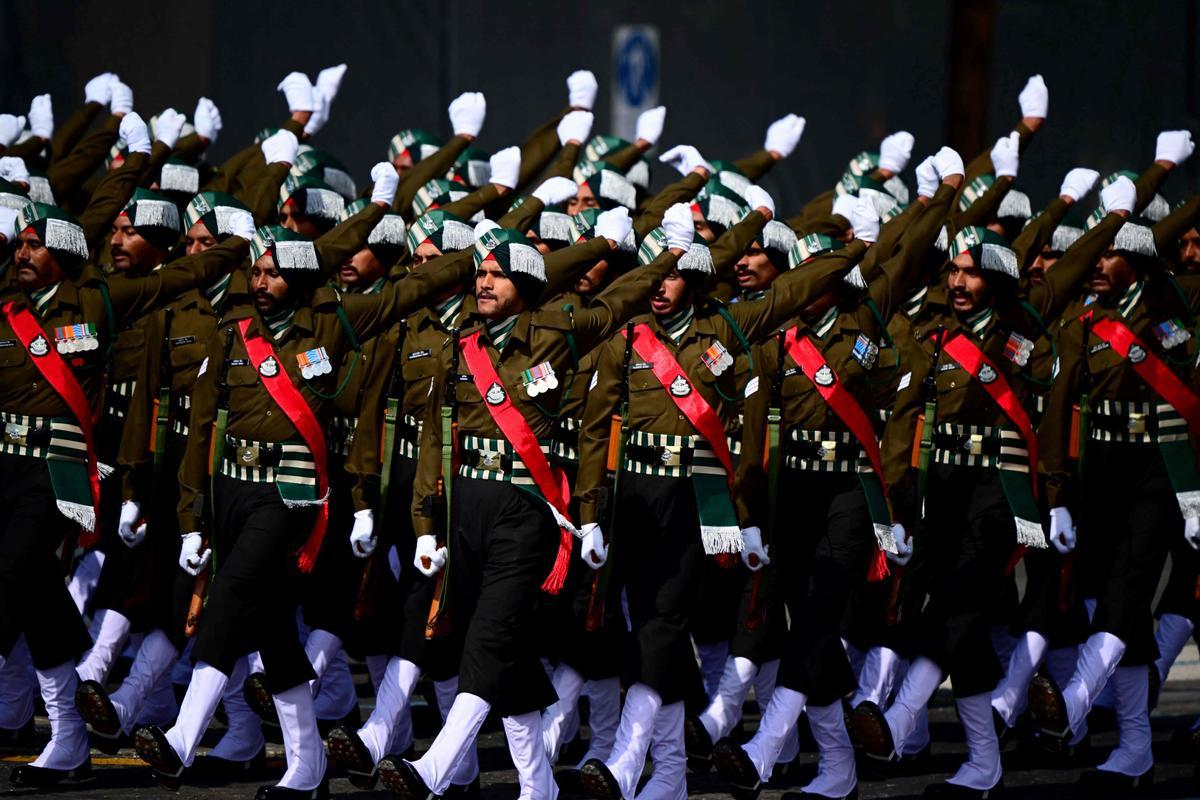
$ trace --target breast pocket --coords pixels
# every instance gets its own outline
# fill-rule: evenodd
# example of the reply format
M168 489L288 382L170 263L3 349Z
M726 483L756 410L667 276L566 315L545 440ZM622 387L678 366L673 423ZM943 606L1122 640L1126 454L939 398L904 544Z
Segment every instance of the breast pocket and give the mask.
M114 354L121 353L126 353L130 351L139 351L144 349L146 345L146 337L144 331L138 328L134 328L129 330L123 331L119 334L113 344L113 350Z
M438 359L433 355L425 355L414 358L410 354L406 354L401 364L401 373L406 384L414 384L425 381L435 376L440 372Z
M169 351L171 366L177 370L195 365L203 361L207 354L206 346L202 343L190 343L188 344L172 346Z
M27 355L25 347L16 339L10 340L0 340L0 369L9 368L16 368L21 366L27 361Z

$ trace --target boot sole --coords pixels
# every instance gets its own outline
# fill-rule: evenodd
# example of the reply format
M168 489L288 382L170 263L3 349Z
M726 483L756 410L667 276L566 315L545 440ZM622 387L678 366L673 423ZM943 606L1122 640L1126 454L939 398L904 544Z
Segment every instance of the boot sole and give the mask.
M374 789L379 778L375 765L370 762L369 756L364 759L364 753L357 742L350 738L342 728L336 726L330 733L327 741L330 755L337 764L347 771L349 782L357 788L364 790Z

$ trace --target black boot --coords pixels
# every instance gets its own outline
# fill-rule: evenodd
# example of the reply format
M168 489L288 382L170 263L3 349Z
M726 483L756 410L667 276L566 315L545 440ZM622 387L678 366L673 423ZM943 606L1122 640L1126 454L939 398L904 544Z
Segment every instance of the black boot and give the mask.
M378 769L379 779L384 786L398 796L402 800L435 800L437 796L433 793L416 771L412 764L398 756L386 756L379 762Z
M477 776L471 783L464 785L459 785L451 784L450 786L442 796L443 800L474 800L479 797L480 789L480 778Z
M729 792L738 800L756 800L762 788L762 781L755 766L744 750L733 737L724 737L713 746L713 761L718 774L729 783Z
M249 760L239 761L221 758L213 755L198 756L189 773L190 783L206 786L220 786L254 780L266 777L266 757L265 747Z
M252 673L244 681L244 698L251 709L265 722L278 726L279 722L273 699L273 695L267 686L265 673Z
M80 714L91 727L91 744L107 755L115 755L122 746L122 731L119 717L106 691L100 683L92 680L80 681L75 694L75 702Z
M157 725L147 725L136 729L134 740L138 756L153 768L155 781L163 788L169 791L178 791L186 769L181 760Z
M991 800L1005 796L1005 791L1003 778L997 785L987 790L974 789L950 783L937 783L926 786L923 794L923 798L936 798L940 800Z
M1082 798L1131 798L1149 795L1153 791L1154 771L1153 767L1141 776L1129 776L1115 772L1096 770L1085 771L1080 776L1078 783L1078 795Z
M318 787L310 790L299 790L273 785L261 786L256 793L256 800L329 800L329 789L328 780L323 778Z
M1070 735L1070 731L1067 708L1059 687L1050 679L1043 675L1037 675L1032 680L1029 690L1029 711L1039 732L1039 741L1050 751L1061 751Z
M685 750L689 770L698 774L706 774L712 767L713 742L707 730L698 716L689 714L685 716Z
M28 764L20 765L12 769L9 776L11 785L15 787L27 788L42 788L54 786L64 781L82 781L91 777L92 769L90 757L79 766L73 769L67 770L38 767Z
M873 701L863 701L854 711L851 719L855 738L861 743L864 754L876 761L891 765L896 763L898 759L892 734L883 711Z
M599 800L621 800L622 793L617 781L605 764L598 759L590 759L582 767L580 774L583 790L590 796Z
M347 771L349 780L356 788L367 790L373 789L378 781L378 774L371 754L355 730L338 723L330 730L327 741L329 754L335 763Z

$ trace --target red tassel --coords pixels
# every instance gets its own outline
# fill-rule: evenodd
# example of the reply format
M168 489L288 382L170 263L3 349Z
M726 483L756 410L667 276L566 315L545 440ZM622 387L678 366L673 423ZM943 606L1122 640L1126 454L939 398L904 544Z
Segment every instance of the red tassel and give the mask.
M314 567L322 545L328 519L328 503L320 505L317 519L312 531L297 556L297 564L302 573L307 574L311 572Z
M99 542L99 535L96 530L88 531L84 529L80 528L80 534L78 538L78 546L84 550L89 550L95 547Z
M726 569L732 569L736 567L740 564L740 554L736 553L719 553L714 556L719 567Z
M541 586L542 591L551 595L558 595L564 586L568 573L573 544L573 537L571 532L560 526L560 542L553 567Z
M1016 547L1005 568L1003 574L1006 577L1011 574L1017 565L1023 558L1028 548L1027 545L1021 544Z
M876 547L872 562L869 569L867 578L869 582L880 582L887 578L890 574L885 551Z

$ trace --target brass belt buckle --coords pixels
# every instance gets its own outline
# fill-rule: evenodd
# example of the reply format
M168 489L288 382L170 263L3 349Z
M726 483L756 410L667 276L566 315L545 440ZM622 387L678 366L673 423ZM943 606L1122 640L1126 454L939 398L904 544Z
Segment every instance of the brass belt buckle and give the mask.
M247 445L245 446L238 446L236 450L236 461L239 466L246 467L258 467L260 454L258 445Z
M17 446L26 446L29 427L23 424L10 422L5 424L4 433L4 443Z
M681 455L682 447L678 445L666 445L659 447L657 456L661 467L677 467L681 466L682 460Z
M1146 431L1146 413L1130 413L1128 419L1128 432L1131 434L1144 434Z
M981 434L970 434L966 447L970 455L982 455L984 436Z
M478 452L478 465L480 469L487 471L495 471L497 472L502 470L502 456L500 453L486 452L482 450Z
M819 460L825 462L832 462L836 460L838 443L835 441L823 441L819 443L818 452Z

